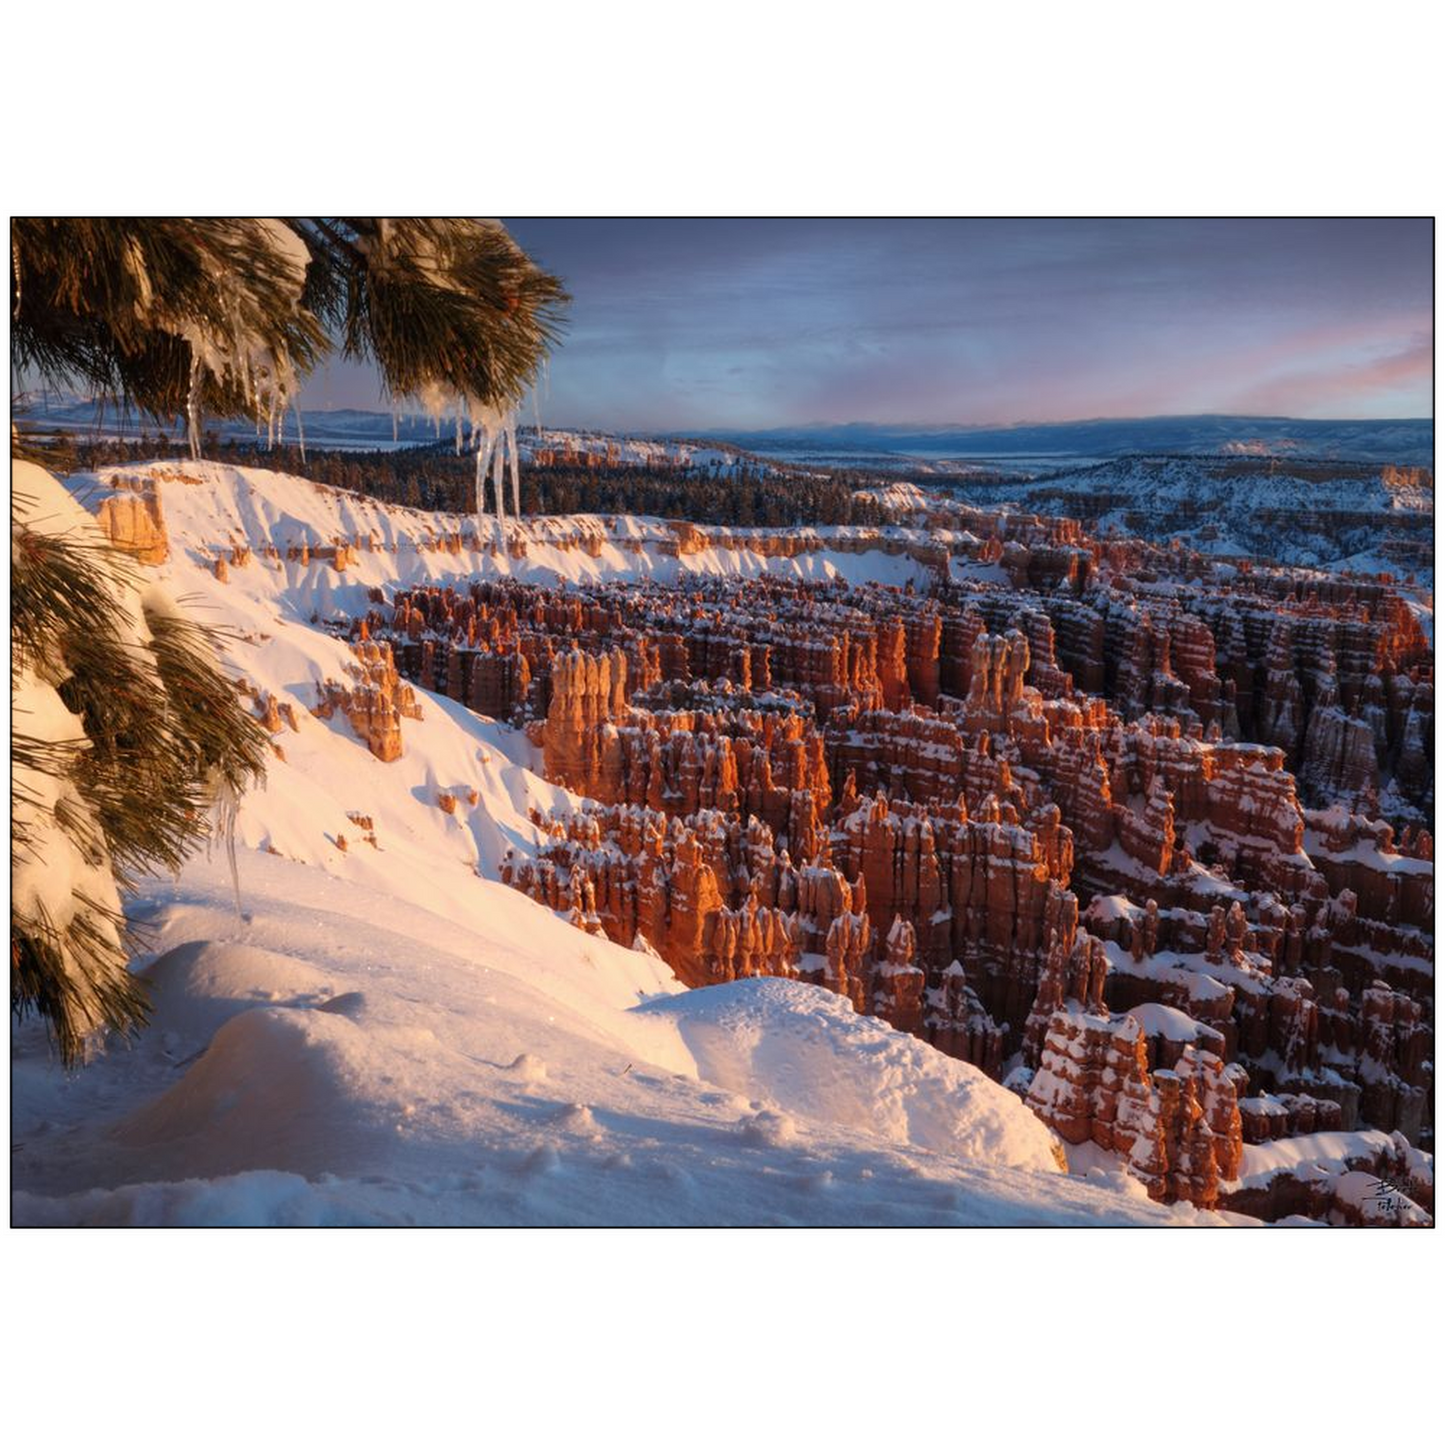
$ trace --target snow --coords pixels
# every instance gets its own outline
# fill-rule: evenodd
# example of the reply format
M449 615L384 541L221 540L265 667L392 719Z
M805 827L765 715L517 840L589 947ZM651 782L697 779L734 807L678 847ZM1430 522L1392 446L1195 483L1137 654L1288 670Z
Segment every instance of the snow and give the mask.
M1087 459L1066 458L1063 470L1041 461L1044 474L1030 477L976 476L948 484L948 493L976 506L1004 506L1035 513L1085 516L1100 536L1113 530L1163 543L1177 539L1198 552L1222 557L1252 556L1268 562L1337 572L1413 574L1428 609L1433 581L1428 524L1433 514L1433 485L1424 476L1383 463L1347 462L1321 470L1316 459L1281 456L1272 464L1246 465L1217 456L1133 454L1090 465ZM1429 463L1429 422L1424 438L1416 436L1405 447L1421 465ZM904 492L893 504L903 513L915 510L915 501ZM1406 461L1406 452L1384 452L1394 462ZM1369 453L1351 450L1336 455L1362 457ZM879 500L887 500L896 488L883 488ZM1247 441L1238 450L1241 456L1254 449Z
M1138 1020L1147 1035L1162 1037L1172 1042L1195 1043L1205 1039L1213 1039L1219 1046L1218 1051L1222 1052L1223 1036L1216 1030L1194 1019L1182 1010L1163 1004L1150 1002L1135 1006L1127 1011L1128 1015Z
M1279 1173L1292 1173L1311 1166L1337 1170L1350 1160L1358 1161L1390 1151L1392 1143L1389 1133L1370 1129L1357 1131L1320 1131L1263 1143L1244 1145L1239 1180L1225 1186L1231 1191L1267 1186L1271 1177Z
M647 1004L643 1013L674 1019L703 1076L737 1094L763 1095L786 1114L827 1115L899 1144L914 1144L958 1157L1049 1171L1056 1169L1051 1133L1019 1100L975 1069L880 1021L857 1015L846 999L813 985L761 977L683 993Z
M570 795L531 772L532 749L519 734L418 689L425 718L403 720L404 756L390 765L373 758L340 716L323 722L308 713L320 678L344 678L350 649L310 624L310 614L363 611L369 587L430 576L459 581L508 558L410 550L360 553L354 569L267 563L259 548L371 529L399 543L454 524L261 472L185 464L200 483L160 482L172 556L155 574L198 619L226 627L225 666L255 689L293 703L299 730L283 729L265 785L242 798L237 826L243 911L238 917L225 860L194 857L177 878L144 881L130 912L146 940L133 964L151 983L156 1020L130 1047L114 1043L82 1072L63 1073L34 1020L12 1030L13 1215L17 1223L352 1223L1215 1224L1212 1215L1160 1207L1113 1182L1061 1174L1048 1131L1008 1092L978 1071L852 1010L828 991L782 980L748 980L687 994L656 955L586 934L495 878L504 851L529 852L537 839L527 811L571 804ZM593 558L534 542L533 575L580 576ZM245 540L254 556L223 584L210 571L211 548ZM663 524L587 520L611 535L663 536ZM616 575L649 575L655 557L616 551ZM347 814L367 814L378 841L373 848ZM880 555L836 554L868 574ZM441 790L458 798L454 815L435 805Z
M1057 1172L1042 1126L984 1076L870 1020L844 1016L834 996L803 985L754 980L684 995L654 959L575 931L519 893L503 890L452 926L415 904L277 857L254 853L243 860L249 922L235 919L223 868L199 858L174 882L148 885L141 912L154 937L155 1027L68 1079L48 1057L37 1027L14 1033L14 1211L16 1223L661 1223L1215 1223Z
M91 890L101 883L98 902L115 908L115 893L105 870L92 867L81 850L55 822L55 809L59 804L72 811L86 807L73 785L66 778L17 762L14 772L14 825L23 831L27 843L13 852L11 873L12 909L16 915L34 921L47 917L61 930L75 913L75 889ZM56 690L27 668L16 673L12 685L12 710L22 732L37 741L63 751L88 747L81 718L67 709Z
M1191 998L1202 1004L1212 1003L1225 997L1228 987L1255 993L1266 992L1267 961L1260 956L1246 953L1243 959L1254 962L1248 969L1229 962L1211 963L1204 954L1179 954L1171 950L1161 950L1136 962L1127 949L1112 940L1104 940L1103 944L1110 971L1169 982L1186 988Z
M547 516L498 523L469 515L437 514L380 503L352 493L262 469L190 461L110 468L69 478L66 486L88 505L116 483L138 478L155 485L173 543L180 540L192 565L184 574L208 594L204 575L218 551L242 542L255 554L247 567L235 568L218 596L221 609L230 610L236 591L273 605L278 582L284 592L283 615L306 622L313 613L359 615L367 610L367 590L379 586L460 585L483 576L544 583L651 579L670 584L685 575L751 577L766 575L822 581L840 578L850 584L923 585L930 575L921 562L874 548L857 553L829 547L829 541L877 540L883 533L856 527L706 529L712 534L727 531L737 544L675 556L677 532L667 521L651 517ZM345 572L284 561L268 564L260 554L270 544L281 552L304 541L312 548L368 533L375 535L377 551L360 550ZM819 549L790 558L765 556L758 546L780 536L815 541ZM431 551L438 538L458 533L496 551ZM518 534L527 540L526 558L508 557L504 540ZM898 542L927 542L929 534L894 528L886 534ZM596 548L596 557L577 544L585 538Z
M1427 640L1433 649L1433 595L1428 592L1415 592L1404 588L1402 594L1406 603L1418 621Z
M1405 854L1383 852L1372 839L1362 837L1355 840L1348 850L1334 852L1323 845L1324 835L1317 830L1306 827L1304 838L1305 851L1311 858L1324 858L1336 863L1361 863L1372 869L1387 873L1426 875L1433 875L1433 860L1415 858Z
M1096 895L1088 907L1088 919L1103 924L1115 922L1121 919L1133 919L1143 914L1144 910L1122 894Z

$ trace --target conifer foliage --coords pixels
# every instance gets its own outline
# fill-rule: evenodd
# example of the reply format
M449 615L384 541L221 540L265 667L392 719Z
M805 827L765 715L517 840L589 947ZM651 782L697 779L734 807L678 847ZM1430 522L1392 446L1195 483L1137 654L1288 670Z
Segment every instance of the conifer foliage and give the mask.
M567 299L558 281L532 263L498 223L473 220L22 218L12 221L12 366L15 376L99 392L160 421L187 417L193 452L199 452L202 416L253 417L273 435L305 376L331 351L373 360L391 396L485 422L513 410L538 372ZM169 598L116 551L54 477L29 461L15 460L12 471L12 1004L45 1017L63 1061L75 1064L104 1030L135 1028L147 1012L139 982L128 970L123 898L140 873L177 868L264 768L265 735L220 672L210 641Z
M265 734L219 671L211 642L159 585L144 579L54 478L33 463L17 461L12 471L12 1005L21 1016L33 1009L45 1018L63 1061L75 1064L102 1029L128 1030L141 1023L147 1010L139 982L128 970L122 900L138 874L176 869L195 844L211 836L229 801L264 770Z
M532 382L558 329L566 294L558 280L532 263L499 223L464 219L81 219L16 219L12 229L13 294L12 361L21 373L119 398L160 421L186 414L198 449L201 415L246 416L271 427L294 398L301 379L331 350L374 361L391 397L419 402L437 413L457 409L473 417L514 408Z

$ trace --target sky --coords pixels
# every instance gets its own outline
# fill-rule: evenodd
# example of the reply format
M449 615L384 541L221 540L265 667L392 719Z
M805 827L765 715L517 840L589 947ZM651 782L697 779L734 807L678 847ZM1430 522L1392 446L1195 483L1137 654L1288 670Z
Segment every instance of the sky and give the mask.
M679 220L520 219L505 222L529 255L562 278L573 299L539 399L544 424L622 430L758 429L844 422L986 425L1215 412L1339 419L1432 416L1433 240L1431 221ZM309 382L302 405L375 407L381 403L374 373L335 362Z

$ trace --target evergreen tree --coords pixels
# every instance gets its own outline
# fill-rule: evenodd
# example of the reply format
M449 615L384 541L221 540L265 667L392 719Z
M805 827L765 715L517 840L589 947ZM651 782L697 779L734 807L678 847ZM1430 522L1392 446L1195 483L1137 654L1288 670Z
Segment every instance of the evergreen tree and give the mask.
M202 416L253 416L273 429L305 376L330 349L373 360L392 395L491 421L521 400L555 334L564 293L495 223L460 220L18 219L12 222L12 368L62 386L85 386L162 422L187 415L193 452L200 449ZM64 1062L76 1063L99 1032L137 1027L147 1012L139 981L128 972L123 898L140 873L178 867L264 767L265 736L220 671L207 637L119 554L49 473L21 459L12 471L12 1005L44 1016Z
M265 734L218 670L210 642L158 585L148 584L47 471L19 460L12 467L12 1005L21 1016L33 1009L45 1018L65 1063L81 1059L88 1039L105 1027L127 1030L142 1022L147 1008L138 980L128 972L122 900L139 873L178 867L194 844L210 836L217 813L263 771Z

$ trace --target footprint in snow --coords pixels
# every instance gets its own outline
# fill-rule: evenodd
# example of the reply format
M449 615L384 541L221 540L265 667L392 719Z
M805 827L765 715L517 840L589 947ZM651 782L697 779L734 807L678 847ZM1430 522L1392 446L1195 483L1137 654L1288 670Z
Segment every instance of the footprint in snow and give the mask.
M363 1014L367 1007L366 996L360 991L351 991L331 998L317 1006L317 1011L340 1015L354 1020Z
M554 1117L555 1122L575 1134L594 1138L601 1133L601 1127L596 1120L589 1106L585 1104L571 1103L562 1107Z
M790 1116L776 1111L764 1110L739 1121L739 1136L743 1144L752 1147L777 1147L797 1139L797 1127Z
M534 1083L547 1080L547 1065L537 1056L527 1053L520 1053L508 1067L508 1071L514 1073L524 1082Z
M522 1162L521 1172L528 1175L539 1176L554 1173L560 1166L560 1154L552 1144L544 1144L533 1150Z

